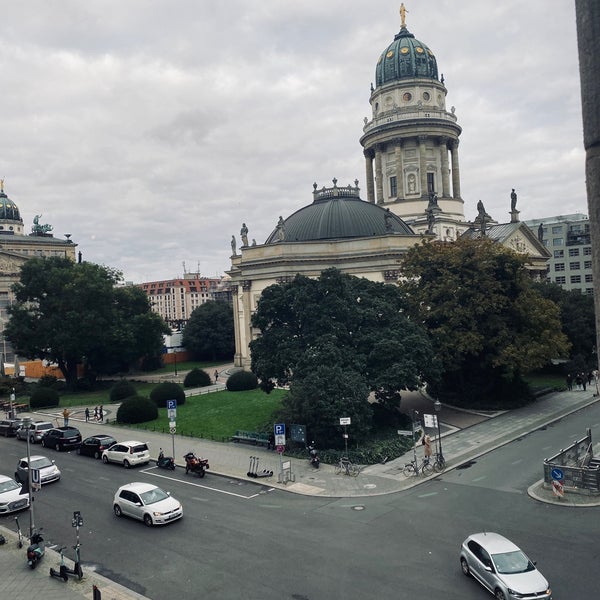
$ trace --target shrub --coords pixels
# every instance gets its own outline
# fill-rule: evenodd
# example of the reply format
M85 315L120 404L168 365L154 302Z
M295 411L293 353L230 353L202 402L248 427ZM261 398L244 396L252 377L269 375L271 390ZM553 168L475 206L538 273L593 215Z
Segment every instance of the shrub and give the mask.
M55 389L43 387L36 388L31 395L29 404L31 409L40 408L58 407L59 401L59 394Z
M250 371L241 370L232 374L228 379L226 384L228 391L237 391L252 390L258 388L258 380L255 374Z
M212 383L209 375L203 369L195 368L188 372L183 382L184 388L198 387L202 387L210 385Z
M50 375L43 375L38 381L38 385L39 387L50 388L55 388L58 380L56 376Z
M155 403L144 397L136 395L123 400L117 411L116 419L118 423L132 424L141 423L153 420L158 417L158 409Z
M123 401L125 399L136 395L136 390L134 386L130 381L126 380L120 380L111 388L109 396L111 402L115 403Z
M150 398L159 408L166 407L167 400L175 399L178 405L180 406L184 404L186 399L184 390L180 385L173 382L163 382L155 387L150 394Z

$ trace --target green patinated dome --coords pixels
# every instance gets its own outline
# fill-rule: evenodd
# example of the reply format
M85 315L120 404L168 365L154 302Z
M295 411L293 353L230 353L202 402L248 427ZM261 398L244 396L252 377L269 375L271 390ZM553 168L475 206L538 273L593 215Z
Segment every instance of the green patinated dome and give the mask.
M284 220L280 218L280 223L267 239L266 244L282 242L298 242L379 236L392 234L415 235L411 228L398 216L379 206L360 199L358 186L337 187L337 181L334 179L334 187L317 190L314 183L313 203L300 209Z
M19 210L15 203L7 197L2 188L0 191L0 220L10 220L20 222L22 222Z
M382 53L376 67L376 86L380 86L390 82L411 78L426 78L438 80L438 72L436 59L431 50L404 27L402 27L399 33L395 36L394 40Z

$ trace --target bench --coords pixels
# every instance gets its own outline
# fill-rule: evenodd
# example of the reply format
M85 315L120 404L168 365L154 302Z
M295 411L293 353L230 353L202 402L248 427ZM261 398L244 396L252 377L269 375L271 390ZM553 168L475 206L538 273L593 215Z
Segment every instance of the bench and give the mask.
M237 442L241 442L250 443L256 445L262 445L269 446L269 433L261 433L248 431L238 430L232 437L232 441Z

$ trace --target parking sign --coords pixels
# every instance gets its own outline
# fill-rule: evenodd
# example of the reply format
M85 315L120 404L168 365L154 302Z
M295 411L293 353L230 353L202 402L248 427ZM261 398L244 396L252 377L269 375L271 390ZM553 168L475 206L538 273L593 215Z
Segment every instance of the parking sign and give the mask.
M284 422L279 424L275 424L274 427L274 435L276 436L281 435L285 436L285 426Z

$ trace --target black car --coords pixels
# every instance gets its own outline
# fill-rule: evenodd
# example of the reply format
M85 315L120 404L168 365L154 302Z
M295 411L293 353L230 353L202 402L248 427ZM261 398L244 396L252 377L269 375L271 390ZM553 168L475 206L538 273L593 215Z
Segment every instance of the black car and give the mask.
M88 437L82 441L81 445L77 449L77 454L90 456L96 459L101 458L102 453L104 450L117 443L117 442L112 436L101 434Z
M0 434L6 437L12 436L16 436L16 432L23 424L23 419L8 419L0 421Z
M74 427L69 426L50 429L43 435L41 442L42 446L48 448L53 448L58 451L62 450L75 449L79 447L82 441L82 437L78 429Z

